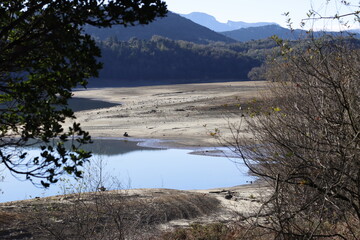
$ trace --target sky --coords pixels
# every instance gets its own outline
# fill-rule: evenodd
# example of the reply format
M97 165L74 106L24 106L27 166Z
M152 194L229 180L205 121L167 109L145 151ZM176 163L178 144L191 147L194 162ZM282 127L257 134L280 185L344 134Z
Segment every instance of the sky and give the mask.
M342 0L330 0L328 4L326 0L163 0L167 3L169 11L185 14L193 12L203 12L213 16L220 22L227 22L228 20L237 21L242 21L251 23L256 22L274 22L283 26L287 26L286 18L283 14L289 11L293 24L293 28L299 28L301 20L307 17L306 15L310 9L313 9L324 16L332 15L337 12L341 14L347 13L355 9L358 9L359 1L353 0L349 0L352 6L344 6L339 2ZM339 23L334 21L327 20L325 21L317 21L314 27L314 21L307 21L307 28L313 27L317 29L328 29L335 30L339 29ZM353 16L352 18L345 19L351 23L351 28L360 28L358 23L353 24Z

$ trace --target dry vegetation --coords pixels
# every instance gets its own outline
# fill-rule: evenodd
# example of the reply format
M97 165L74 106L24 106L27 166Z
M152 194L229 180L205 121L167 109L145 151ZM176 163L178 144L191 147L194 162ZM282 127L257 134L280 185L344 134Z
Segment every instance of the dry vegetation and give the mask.
M359 225L360 221L360 147L360 121L359 70L360 52L357 45L348 38L326 38L321 41L316 38L295 50L279 40L283 48L283 58L279 57L268 66L267 76L274 81L270 86L271 95L265 97L261 105L248 109L252 118L243 118L248 130L258 144L250 143L238 133L244 130L232 125L233 139L227 139L226 144L234 146L236 152L244 161L253 173L269 183L274 192L273 196L265 202L259 215L264 217L266 222L256 221L254 225L275 232L275 239L360 239Z
M158 225L177 219L190 219L218 211L219 203L217 199L204 194L183 192L175 190L149 190L139 190L141 196L135 191L114 191L64 195L39 199L5 203L0 204L0 235L1 239L146 239L156 235Z

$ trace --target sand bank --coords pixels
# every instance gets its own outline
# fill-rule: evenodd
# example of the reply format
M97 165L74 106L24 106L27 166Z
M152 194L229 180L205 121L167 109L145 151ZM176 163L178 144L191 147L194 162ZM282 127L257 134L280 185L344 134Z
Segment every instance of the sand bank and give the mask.
M75 92L75 97L96 100L120 104L115 106L76 112L77 122L81 123L84 129L89 131L93 137L122 137L126 131L131 138L144 139L158 139L167 141L160 143L166 147L185 147L217 146L218 142L209 134L216 129L226 132L229 122L239 122L242 111L239 107L251 99L259 97L266 86L266 82L242 81L244 82L234 82L199 84L170 85L126 88L115 88L93 89ZM244 137L252 138L244 132Z

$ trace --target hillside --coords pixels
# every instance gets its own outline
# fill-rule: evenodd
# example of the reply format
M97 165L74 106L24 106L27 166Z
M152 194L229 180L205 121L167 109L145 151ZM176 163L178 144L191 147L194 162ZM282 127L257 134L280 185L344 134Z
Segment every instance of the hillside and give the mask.
M167 17L159 19L148 25L142 26L122 27L124 26L114 26L111 28L101 28L101 29L89 26L85 27L86 32L98 40L105 40L109 38L114 38L121 41L127 41L133 38L144 40L150 40L155 35L161 36L175 40L183 40L198 43L206 44L210 42L216 42L220 41L230 43L236 41L234 40L195 23L177 14L169 12Z
M231 31L236 30L242 28L254 27L270 25L275 24L275 23L264 22L250 23L239 21L229 21L225 23L220 22L216 20L216 18L210 15L204 13L196 12L192 12L194 13L186 14L179 14L182 16L198 24L206 27L214 31L218 32Z
M104 62L104 67L100 74L101 81L92 81L92 86L129 86L183 83L224 81L243 80L247 79L247 74L253 67L260 66L262 61L254 56L247 55L248 50L252 47L244 44L240 45L216 44L203 45L179 40L173 40L155 35L151 40L132 39L128 41L119 41L114 39L110 39L99 43L103 54L101 61Z
M303 39L308 37L307 31L298 29L294 30L287 29L282 27L278 25L269 25L267 26L253 27L240 29L232 31L220 32L225 36L241 42L245 42L253 40L265 39L270 37L276 35L280 38L288 40L296 40ZM322 31L318 31L313 33L313 37L320 37L324 35L328 35L337 36L343 34L338 32L332 32L328 31L326 32Z
M295 40L304 35L306 35L306 32L302 30L296 30L292 32L290 29L284 28L278 25L268 25L270 26L265 26L245 28L232 31L221 32L223 35L238 41L244 42L248 41L268 38L274 35L276 35L281 38L291 40Z

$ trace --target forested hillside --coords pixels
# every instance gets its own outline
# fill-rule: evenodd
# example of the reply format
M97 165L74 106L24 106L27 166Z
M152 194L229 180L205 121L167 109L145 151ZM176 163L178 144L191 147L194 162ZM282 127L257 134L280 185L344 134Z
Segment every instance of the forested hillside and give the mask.
M240 29L231 31L222 32L223 35L238 41L245 42L247 41L263 39L268 38L274 35L276 35L280 37L280 38L292 40L298 39L302 36L306 35L306 32L302 30L297 30L291 31L290 29L284 28L278 25L270 25L266 26L254 27Z
M249 71L254 67L260 66L269 52L275 47L275 43L271 40L229 44L221 43L216 43L203 45L180 40L173 40L155 35L151 40L142 40L133 38L128 41L120 41L113 38L100 42L103 57L104 67L100 74L100 78L103 82L95 82L94 85L107 83L118 86L164 84L198 82L207 82L237 80L245 80Z

